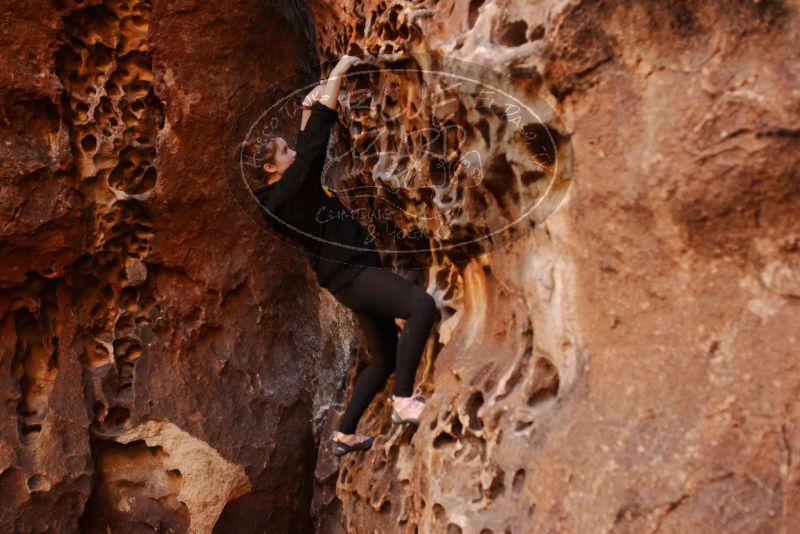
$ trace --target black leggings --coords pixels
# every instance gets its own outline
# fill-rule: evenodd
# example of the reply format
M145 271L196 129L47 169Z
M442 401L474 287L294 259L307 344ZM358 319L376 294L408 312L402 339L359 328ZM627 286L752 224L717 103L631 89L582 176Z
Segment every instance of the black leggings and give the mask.
M336 300L353 311L366 338L367 347L372 359L370 363L357 377L350 400L338 427L339 432L350 434L355 432L359 419L377 393L381 391L392 372L396 369L394 395L402 397L412 396L414 379L421 355L434 322L437 310L435 300L425 291L413 283L394 273L377 267L367 267L344 287L333 294ZM398 338L395 317L406 319L405 324Z

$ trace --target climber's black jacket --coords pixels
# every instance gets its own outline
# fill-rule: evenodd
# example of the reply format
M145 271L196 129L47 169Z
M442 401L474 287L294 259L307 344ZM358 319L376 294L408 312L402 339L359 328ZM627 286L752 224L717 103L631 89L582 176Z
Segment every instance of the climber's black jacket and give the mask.
M362 270L369 266L381 267L380 260L374 246L372 237L334 195L322 188L321 176L326 157L330 132L338 116L338 112L319 102L315 102L311 108L311 114L303 130L298 132L295 145L296 159L284 172L280 180L272 184L259 187L254 192L262 207L262 213L272 228L298 243L311 254L311 261L320 285L333 292L343 287ZM347 245L369 250L360 250L346 247Z

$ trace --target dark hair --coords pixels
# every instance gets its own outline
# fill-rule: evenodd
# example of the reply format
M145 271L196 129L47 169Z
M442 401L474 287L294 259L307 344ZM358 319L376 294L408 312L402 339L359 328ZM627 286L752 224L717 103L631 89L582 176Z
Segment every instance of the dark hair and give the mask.
M263 183L265 177L262 168L265 163L273 163L277 148L275 141L280 136L274 133L267 133L249 139L241 143L241 159L246 169L248 167L254 170L249 172L251 179Z

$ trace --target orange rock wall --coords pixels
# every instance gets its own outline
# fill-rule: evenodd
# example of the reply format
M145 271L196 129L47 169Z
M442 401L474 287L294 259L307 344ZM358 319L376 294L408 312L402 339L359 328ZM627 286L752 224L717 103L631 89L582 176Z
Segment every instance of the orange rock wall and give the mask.
M797 153L800 111L796 105L798 7L790 2L474 2L342 2L334 6L311 3L323 54L426 51L483 63L506 74L516 87L551 103L565 123L576 161L572 185L562 207L531 233L456 268L446 256L419 260L429 268L425 281L445 313L420 375L430 403L419 429L412 435L390 430L386 404L377 407L363 429L387 433L368 454L345 461L337 483L346 532L518 533L523 532L776 532L800 528L798 447L798 299L800 295L800 188Z

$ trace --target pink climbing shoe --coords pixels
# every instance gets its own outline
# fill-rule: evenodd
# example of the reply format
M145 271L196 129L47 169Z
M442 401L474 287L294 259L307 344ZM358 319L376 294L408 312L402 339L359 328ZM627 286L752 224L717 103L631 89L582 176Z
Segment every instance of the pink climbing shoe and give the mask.
M393 408L391 418L392 424L407 424L418 425L420 416L425 407L425 403L415 399L416 395L409 397L398 397L392 394Z

